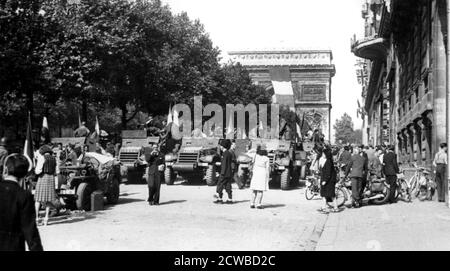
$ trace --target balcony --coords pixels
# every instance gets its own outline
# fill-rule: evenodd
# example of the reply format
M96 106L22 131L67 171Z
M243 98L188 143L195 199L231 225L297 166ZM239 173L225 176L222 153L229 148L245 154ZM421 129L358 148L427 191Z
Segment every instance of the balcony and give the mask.
M362 39L357 40L355 36L352 39L351 45L351 49L352 53L358 57L371 60L384 59L386 58L388 52L385 39L374 35L375 36L366 37Z

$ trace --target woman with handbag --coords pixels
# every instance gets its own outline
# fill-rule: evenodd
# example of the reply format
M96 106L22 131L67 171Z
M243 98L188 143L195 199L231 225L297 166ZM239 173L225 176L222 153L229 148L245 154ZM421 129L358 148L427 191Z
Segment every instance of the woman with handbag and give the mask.
M253 162L252 174L252 178L250 184L250 190L252 191L251 198L251 203L250 207L252 208L263 209L262 202L263 192L268 190L269 186L270 161L267 155L267 151L265 146L258 145L255 158Z

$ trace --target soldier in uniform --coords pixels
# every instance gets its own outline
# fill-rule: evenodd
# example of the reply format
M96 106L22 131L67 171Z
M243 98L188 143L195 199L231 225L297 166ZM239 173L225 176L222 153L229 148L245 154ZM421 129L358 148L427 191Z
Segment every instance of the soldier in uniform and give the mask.
M148 201L149 205L159 205L160 194L161 180L161 173L164 169L164 157L162 153L157 149L157 145L153 143L153 149L149 155L146 154L146 160L148 164L148 174L147 178L149 194Z
M75 137L86 137L90 134L90 130L86 127L86 123L84 122L82 122L81 126L76 129L74 133Z

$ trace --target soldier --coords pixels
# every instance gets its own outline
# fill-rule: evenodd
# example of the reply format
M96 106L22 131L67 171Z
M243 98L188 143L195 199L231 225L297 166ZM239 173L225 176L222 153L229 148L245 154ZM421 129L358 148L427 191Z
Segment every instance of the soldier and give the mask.
M86 137L90 134L90 130L86 127L86 123L84 122L82 122L80 127L77 128L74 133L75 137Z
M151 153L148 156L146 153L146 160L148 164L148 174L147 178L149 194L148 201L149 205L159 205L160 194L161 180L161 172L164 171L164 158L163 154L159 152L156 144L153 144Z

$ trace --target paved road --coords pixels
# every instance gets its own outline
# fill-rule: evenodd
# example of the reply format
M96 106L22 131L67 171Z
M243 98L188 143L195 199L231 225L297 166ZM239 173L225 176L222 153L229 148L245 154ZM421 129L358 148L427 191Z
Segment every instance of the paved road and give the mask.
M445 204L436 202L420 202L416 200L412 203L408 203L400 202L396 204L379 206L368 206L358 209L348 209L341 213L329 215L316 249L320 251L344 251L348 250L357 251L391 251L395 250L408 251L423 251L450 250L450 210Z
M119 205L109 206L103 211L74 214L52 219L47 227L39 227L45 250L233 250L314 250L318 241L327 216L315 211L322 205L320 200L307 201L304 196L304 188L290 191L270 190L264 196L265 210L249 209L249 190L233 189L235 205L217 205L212 203L215 188L202 185L187 185L178 183L173 186L161 186L161 206L149 206L146 201L147 193L147 185L121 185L121 193Z

